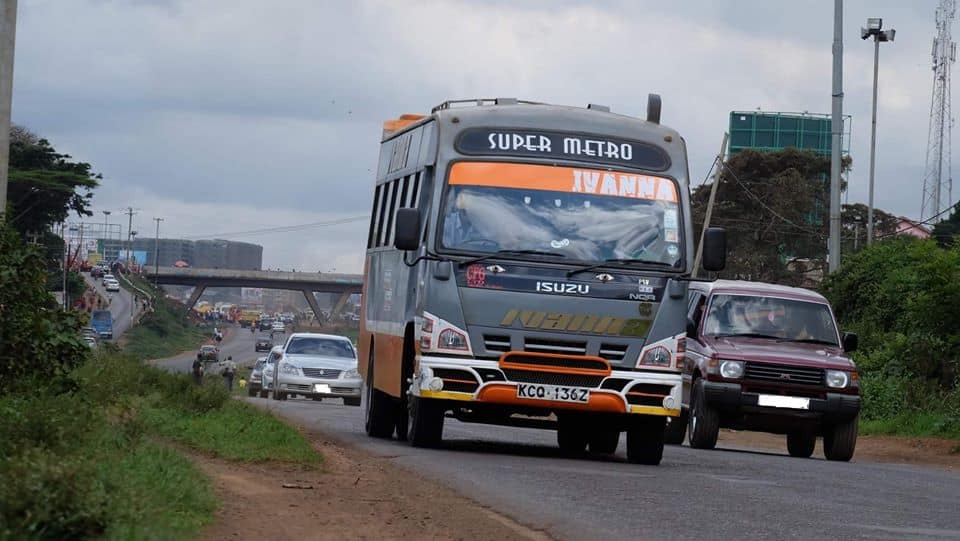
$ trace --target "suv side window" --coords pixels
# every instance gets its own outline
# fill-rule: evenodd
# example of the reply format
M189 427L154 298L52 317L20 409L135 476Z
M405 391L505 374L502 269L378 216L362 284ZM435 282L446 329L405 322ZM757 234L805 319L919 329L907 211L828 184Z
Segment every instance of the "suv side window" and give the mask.
M697 292L691 296L691 301L688 307L688 311L687 315L699 326L703 317L707 297L704 293Z

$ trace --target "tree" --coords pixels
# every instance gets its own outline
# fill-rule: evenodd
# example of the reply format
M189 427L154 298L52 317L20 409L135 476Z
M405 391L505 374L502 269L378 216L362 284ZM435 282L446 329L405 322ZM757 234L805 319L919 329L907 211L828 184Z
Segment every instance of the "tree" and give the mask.
M941 247L951 247L955 242L955 237L960 234L960 201L954 207L952 212L948 218L938 223L933 227L932 234Z
M70 155L58 153L48 141L20 126L14 126L11 130L8 199L12 208L7 212L12 225L22 234L43 232L54 224L64 221L72 211L80 216L92 216L89 208L93 190L102 176L91 171L91 165L83 162L73 162Z
M802 285L807 282L805 275L822 269L826 254L826 240L828 232L828 198L830 158L815 153L791 148L776 152L742 151L731 157L721 173L711 225L725 227L728 232L728 266L723 275L734 278ZM695 189L692 196L694 222L695 228L701 228L711 185L702 185ZM844 161L844 170L849 169L851 163L848 156Z
M843 241L842 253L849 253L855 248L861 248L865 246L867 237L866 225L868 221L868 205L857 203L850 205L842 205L841 218L841 234ZM874 240L894 235L897 227L897 217L882 210L874 208Z

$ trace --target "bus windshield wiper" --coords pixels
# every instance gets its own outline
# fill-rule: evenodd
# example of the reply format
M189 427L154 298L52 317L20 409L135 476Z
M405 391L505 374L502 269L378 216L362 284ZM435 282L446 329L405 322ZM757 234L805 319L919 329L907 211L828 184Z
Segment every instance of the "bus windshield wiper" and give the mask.
M837 342L828 340L814 338L800 339L781 338L777 342L791 342L798 343L821 344L835 346L837 346Z
M650 265L668 267L673 267L673 264L663 262L644 259L632 258L611 258L599 263L591 264L581 268L571 270L566 273L568 278L580 273L585 272L603 267L610 266L610 264L628 264L633 263Z
M536 250L498 250L498 251L474 258L463 261L459 263L459 267L463 267L472 264L481 262L495 257L515 255L540 255L560 257L566 257L564 253Z

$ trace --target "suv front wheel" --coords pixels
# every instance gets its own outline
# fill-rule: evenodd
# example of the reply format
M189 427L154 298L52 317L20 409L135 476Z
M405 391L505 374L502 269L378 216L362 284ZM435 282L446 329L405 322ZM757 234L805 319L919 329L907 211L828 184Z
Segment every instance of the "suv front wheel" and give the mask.
M850 461L855 451L858 431L858 417L855 417L851 420L833 425L827 426L824 432L823 441L824 454L827 460L834 461Z
M688 431L689 443L691 447L699 449L712 449L716 446L719 430L719 412L706 403L704 384L703 378L696 380L693 388Z

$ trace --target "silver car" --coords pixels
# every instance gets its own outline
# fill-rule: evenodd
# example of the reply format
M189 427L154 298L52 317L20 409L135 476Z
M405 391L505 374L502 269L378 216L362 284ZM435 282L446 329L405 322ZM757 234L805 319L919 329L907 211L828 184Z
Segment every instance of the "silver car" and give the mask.
M289 396L299 395L317 400L325 398L342 398L345 405L359 406L361 398L361 379L357 369L357 355L352 343L347 337L314 333L294 333L287 341L273 374L274 399L282 400Z
M262 357L257 360L252 368L247 385L248 396L252 397L259 396L262 398L267 398L267 392L262 386L263 369L266 363L266 357Z

